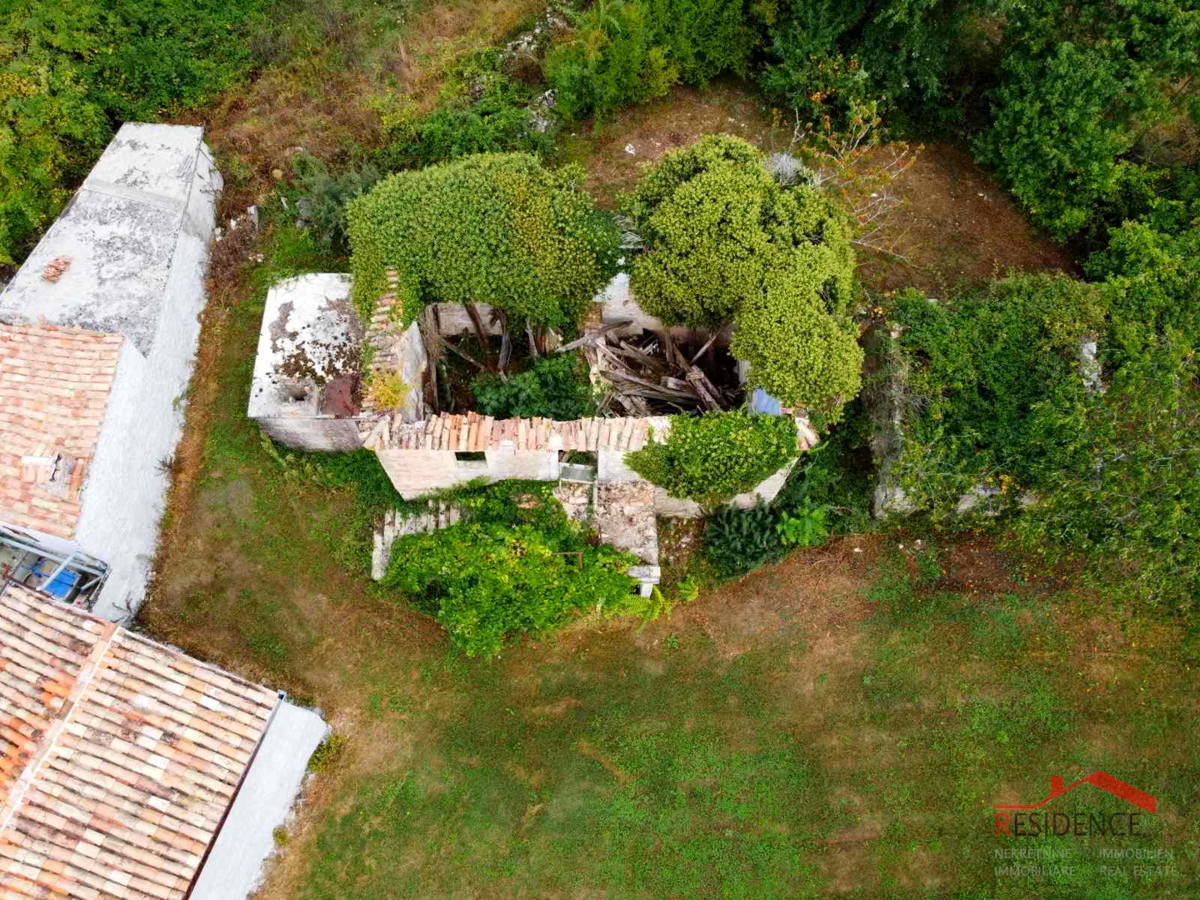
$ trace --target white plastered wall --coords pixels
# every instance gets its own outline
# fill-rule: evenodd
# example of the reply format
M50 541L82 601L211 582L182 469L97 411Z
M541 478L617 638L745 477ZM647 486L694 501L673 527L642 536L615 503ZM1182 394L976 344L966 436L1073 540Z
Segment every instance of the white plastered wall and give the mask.
M317 713L282 701L272 719L237 795L190 894L190 900L243 900L255 890L262 878L265 862L275 850L274 830L284 824L303 784L309 758L330 729Z
M85 485L76 541L85 551L110 565L110 575L92 611L115 622L129 618L142 603L152 567L169 479L159 463L173 458L181 435L187 388L191 376L200 329L199 316L205 304L204 282L210 241L215 223L215 203L223 182L204 144L197 157L197 168L173 254L163 305L149 355L144 357L125 339L97 448Z

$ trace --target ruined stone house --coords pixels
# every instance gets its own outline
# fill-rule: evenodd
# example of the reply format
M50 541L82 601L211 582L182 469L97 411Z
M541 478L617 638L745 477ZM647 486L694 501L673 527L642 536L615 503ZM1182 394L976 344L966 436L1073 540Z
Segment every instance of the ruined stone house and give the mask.
M361 329L348 302L350 283L345 275L310 275L280 283L269 293L262 327L249 413L276 441L302 450L345 450L363 447L375 452L398 492L408 500L476 481L519 479L558 482L555 493L573 518L588 518L605 542L634 554L646 564L632 574L646 587L659 580L656 516L693 517L703 514L697 502L670 497L665 490L642 479L626 465L625 455L670 435L670 417L619 417L561 421L545 419L496 419L471 413L464 415L431 414L425 409L421 388L430 360L416 322L404 328L394 289L380 298L368 327ZM619 275L597 299L594 317L596 327L627 323L617 334L664 327L635 306L625 277ZM444 526L456 520L452 509L412 518L387 516L376 532L374 576L383 577L392 541L400 535ZM471 332L476 326L461 307L436 304L424 325L445 336ZM409 388L401 405L378 408L362 381L397 376ZM742 507L773 499L783 485L794 462L731 502ZM801 414L797 456L818 442L816 433ZM352 404L337 406L339 383L352 378L360 387ZM349 362L365 355L344 352L360 340L367 349L367 372L359 373ZM495 328L487 305L477 305L484 329ZM783 414L777 403L768 412Z

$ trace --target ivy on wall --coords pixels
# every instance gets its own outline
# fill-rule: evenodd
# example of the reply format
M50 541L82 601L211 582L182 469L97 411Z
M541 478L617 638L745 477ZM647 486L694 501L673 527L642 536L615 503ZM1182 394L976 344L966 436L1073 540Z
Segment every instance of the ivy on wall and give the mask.
M380 182L370 193L349 203L347 213L354 279L353 298L360 312L368 314L387 287L386 270L399 271L406 323L412 321L425 303L489 303L515 318L558 327L577 324L594 295L615 273L619 236L609 217L597 211L581 187L581 168L546 169L534 156L523 154L482 154L416 171L398 173Z
M644 448L625 455L627 465L647 480L665 489L672 497L694 500L705 505L717 505L753 488L798 456L795 420L785 416L751 415L743 411L705 413L699 416L674 416L671 420L671 429L664 443L648 442Z

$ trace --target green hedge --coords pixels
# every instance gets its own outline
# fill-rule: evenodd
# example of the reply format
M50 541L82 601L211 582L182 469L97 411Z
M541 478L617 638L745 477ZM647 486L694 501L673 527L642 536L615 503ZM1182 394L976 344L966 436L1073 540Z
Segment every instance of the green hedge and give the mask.
M737 412L711 412L696 416L674 416L665 443L649 442L643 449L625 454L626 464L646 480L664 488L672 497L694 500L705 505L717 505L753 488L798 456L796 426L792 418L750 414Z
M583 172L575 167L553 170L545 168L535 157L523 154L485 154L386 178L368 194L351 202L347 210L354 280L353 297L360 311L367 314L387 288L386 271L393 267L400 273L406 321L414 320L424 303L489 303L517 318L554 326L576 325L595 294L615 273L619 236L609 217L595 210L589 197L579 188Z

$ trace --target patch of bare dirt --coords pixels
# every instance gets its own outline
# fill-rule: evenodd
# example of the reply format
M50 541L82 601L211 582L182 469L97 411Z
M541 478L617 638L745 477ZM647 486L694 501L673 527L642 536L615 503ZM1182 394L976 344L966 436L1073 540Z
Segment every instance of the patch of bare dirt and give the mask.
M902 234L897 250L905 259L860 250L860 278L879 292L913 286L937 294L961 280L987 280L1014 271L1080 273L1073 255L1031 225L1016 204L989 174L976 164L964 150L952 144L938 143L925 146L912 166L894 184L904 205L892 215L891 228Z
M858 623L870 612L862 596L878 551L878 539L853 536L812 551L795 553L783 563L753 572L733 583L711 591L681 611L684 618L699 625L725 656L732 657L751 649L776 643L780 635L792 635L803 642L809 657L816 651L834 653L847 644Z
M721 79L704 90L678 86L661 99L622 111L608 121L580 125L573 134L563 136L570 157L580 159L587 171L586 188L605 206L614 205L619 194L632 188L640 176L644 166L657 160L669 150L688 145L705 134L728 133L741 137L760 147L774 149L781 144L786 146L783 129L776 126L761 108L755 94L734 79Z

